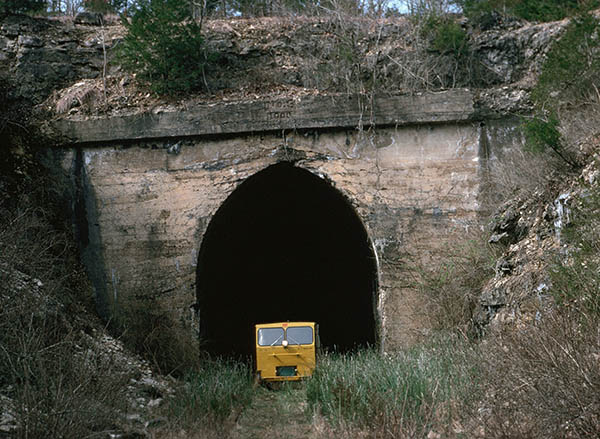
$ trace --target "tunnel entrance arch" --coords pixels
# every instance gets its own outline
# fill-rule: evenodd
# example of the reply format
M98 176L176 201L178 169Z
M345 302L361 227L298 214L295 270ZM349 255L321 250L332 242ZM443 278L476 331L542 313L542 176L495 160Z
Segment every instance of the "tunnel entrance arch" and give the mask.
M347 199L325 180L287 161L266 168L250 177L237 187L216 212L205 233L199 253L196 277L197 297L200 315L200 334L206 350L216 355L250 355L254 349L253 324L278 321L314 321L319 324L322 344L327 348L344 351L378 343L378 322L376 307L378 283L376 258L364 225Z

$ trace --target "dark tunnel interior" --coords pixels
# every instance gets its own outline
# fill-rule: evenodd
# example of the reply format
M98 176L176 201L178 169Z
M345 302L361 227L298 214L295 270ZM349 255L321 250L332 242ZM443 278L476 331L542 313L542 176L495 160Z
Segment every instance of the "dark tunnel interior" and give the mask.
M377 326L375 312L375 296L377 289L377 272L376 261L365 229L353 208L343 196L326 181L290 163L281 163L271 166L247 179L232 193L215 214L205 234L200 251L197 269L197 293L200 312L200 334L206 350L216 355L235 356L251 355L254 347L254 324L281 321L316 321L319 325L321 343L325 348L345 351L377 343Z

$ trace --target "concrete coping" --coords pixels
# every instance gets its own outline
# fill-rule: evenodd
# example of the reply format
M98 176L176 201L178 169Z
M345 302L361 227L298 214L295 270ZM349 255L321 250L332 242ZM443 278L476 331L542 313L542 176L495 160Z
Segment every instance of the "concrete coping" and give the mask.
M432 123L447 123L473 120L475 112L472 93L467 89L452 89L445 91L391 96L377 95L370 101L365 96L351 95L323 95L271 100L204 104L181 110L156 110L133 115L94 117L79 120L67 117L52 122L52 128L67 138L69 144L98 143L163 138L276 131L301 129L338 128L352 128L376 126L399 126Z

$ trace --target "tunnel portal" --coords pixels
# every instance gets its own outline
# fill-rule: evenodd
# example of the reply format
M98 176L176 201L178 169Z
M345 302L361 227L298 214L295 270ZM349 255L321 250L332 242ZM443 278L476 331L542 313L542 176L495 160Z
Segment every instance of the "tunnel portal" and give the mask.
M205 349L215 355L242 356L251 354L254 344L254 324L281 321L316 321L319 325L322 345L326 348L344 351L377 343L376 295L377 291L377 264L366 230L349 202L326 181L288 162L270 166L247 179L223 203L209 224L200 249L196 275L197 296L200 313L200 335Z

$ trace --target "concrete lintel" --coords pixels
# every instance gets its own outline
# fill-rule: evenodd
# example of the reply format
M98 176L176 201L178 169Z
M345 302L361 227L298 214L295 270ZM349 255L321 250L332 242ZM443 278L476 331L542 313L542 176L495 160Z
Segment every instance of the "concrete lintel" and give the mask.
M243 133L298 129L337 128L352 128L375 125L384 126L455 122L471 120L474 116L473 95L468 89L454 89L449 91L392 96L375 96L372 106L365 97L343 95L327 96L309 96L295 98L246 102L205 104L179 111L154 111L134 115L99 117L80 120L65 118L54 121L53 127L75 144L177 137Z

